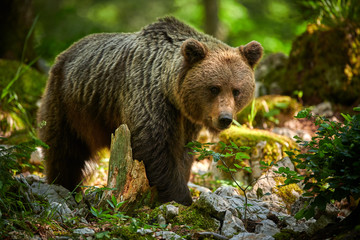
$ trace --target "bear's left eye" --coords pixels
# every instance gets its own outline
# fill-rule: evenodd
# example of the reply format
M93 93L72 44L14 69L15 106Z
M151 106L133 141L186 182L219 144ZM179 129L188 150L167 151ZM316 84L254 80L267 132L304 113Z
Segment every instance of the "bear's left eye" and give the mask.
M240 95L240 91L238 89L234 89L233 92L233 96L236 97Z

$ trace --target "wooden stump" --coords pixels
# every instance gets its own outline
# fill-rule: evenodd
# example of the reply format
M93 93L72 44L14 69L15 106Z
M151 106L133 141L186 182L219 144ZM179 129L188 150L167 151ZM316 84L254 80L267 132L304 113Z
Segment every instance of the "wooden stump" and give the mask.
M115 131L115 135L112 134L111 139L111 144L109 166L108 180L107 187L114 190L106 190L103 195L100 205L106 203L106 199L110 199L113 194L119 202L126 202L123 206L122 210L128 210L140 204L148 203L154 201L154 189L150 188L146 175L144 163L133 159L132 156L131 141L130 143L131 136L127 125L123 124Z

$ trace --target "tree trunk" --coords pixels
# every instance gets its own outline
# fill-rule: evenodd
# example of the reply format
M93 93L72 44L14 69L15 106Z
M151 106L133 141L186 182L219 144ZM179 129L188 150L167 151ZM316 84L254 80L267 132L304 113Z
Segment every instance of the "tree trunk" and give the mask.
M127 201L123 206L122 210L128 210L141 204L154 202L154 189L151 189L146 175L144 163L136 160L133 160L130 139L130 132L127 125L123 124L115 131L115 135L112 135L111 144L109 165L108 182L107 187L113 189L104 192L102 203L106 202L105 200L110 198L113 194L119 202Z
M218 0L203 0L203 3L205 11L205 18L204 22L205 24L204 29L206 33L215 37L221 39L220 32L219 19L218 14L219 4Z
M30 30L34 22L34 18L32 8L32 0L0 0L0 33L1 31L0 40L0 58L22 61L25 63L28 63L34 60L36 56L33 45L33 33L30 33Z

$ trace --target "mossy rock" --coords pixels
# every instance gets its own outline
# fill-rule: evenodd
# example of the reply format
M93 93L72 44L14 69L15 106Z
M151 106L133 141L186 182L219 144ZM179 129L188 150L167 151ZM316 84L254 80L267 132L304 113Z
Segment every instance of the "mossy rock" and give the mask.
M293 119L295 113L301 110L302 106L297 100L292 98L288 96L276 95L265 95L267 96L262 96L255 99L255 109L256 115L253 121L252 126L262 128L265 124L269 127L277 125L282 125L285 121ZM251 113L252 108L252 104L250 104L243 110L237 114L237 118L238 122L242 124L246 123L249 124L249 120L248 117Z
M275 157L273 154L276 154L276 156L279 154L271 151L276 143L280 144L282 147L281 155L286 153L284 152L297 147L296 143L288 137L276 134L266 130L256 129L250 129L244 126L242 127L235 126L231 126L230 128L221 132L218 139L226 144L230 144L230 140L239 146L246 146L250 147L253 152L254 148L258 143L262 141L266 141L270 146L270 148L265 147L268 151L267 156L271 157Z
M297 38L293 43L287 66L283 76L278 82L282 89L284 94L292 94L294 90L299 90L303 91L303 99L306 104L317 104L326 100L335 103L339 103L345 105L352 105L358 103L360 100L360 23L355 23L329 28L321 28L314 24L308 26L307 31Z
M287 185L284 185L286 178L284 177L275 177L274 179L276 183L276 187L274 185L273 192L280 197L286 205L287 209L289 210L291 209L291 205L295 203L298 198L303 192L303 190L296 184L295 183Z
M287 154L284 152L297 147L296 143L288 137L282 136L265 130L255 129L251 129L244 127L231 126L230 128L220 133L219 140L223 142L228 145L234 142L238 146L246 146L251 148L247 153L251 156L249 161L244 161L243 164L253 167L253 173L249 176L243 174L238 175L245 181L249 181L254 177L258 177L262 171L254 168L256 164L258 169L259 167L258 165L259 161L263 161L268 164L272 162L276 163L276 162L281 159ZM235 163L235 159L226 159L227 163L231 166ZM226 179L230 179L229 174L223 173L222 174ZM260 151L257 146L260 142L263 145ZM214 150L219 151L219 146ZM247 176L250 179L246 179Z

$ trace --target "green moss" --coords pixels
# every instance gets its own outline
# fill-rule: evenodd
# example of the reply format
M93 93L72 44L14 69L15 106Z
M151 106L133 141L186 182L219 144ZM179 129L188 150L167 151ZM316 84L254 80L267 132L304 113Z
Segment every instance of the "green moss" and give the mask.
M301 110L301 105L294 99L288 96L274 95L266 95L255 99L255 105L256 115L254 120L252 124L255 127L261 127L265 124L268 126L282 125L286 121L292 119L297 111ZM250 104L243 110L237 114L237 118L238 122L243 124L248 122L248 116L250 115L252 106Z
M110 235L114 237L119 238L125 240L133 240L135 239L140 240L157 239L149 234L150 235L144 235L144 236L138 233L134 232L130 230L130 227L124 226L122 227L117 229L109 234Z
M291 184L283 186L279 186L282 185L283 185L286 178L284 177L277 177L273 179L276 181L276 186L273 188L275 193L276 194L282 198L287 207L290 207L297 199L297 198L293 193L293 191L297 192L300 196L303 192L303 190L296 184Z
M269 162L278 160L279 157L284 155L286 151L292 148L296 148L296 143L289 138L284 136L279 135L268 131L257 129L251 129L244 127L233 126L228 129L220 133L219 137L220 141L230 145L230 141L234 142L239 146L247 146L251 148L250 155L258 155L258 151L255 147L258 143L262 141L267 141L263 151L264 157L263 161ZM279 153L277 143L281 145L281 150Z
M177 225L185 225L190 226L194 229L201 230L213 231L217 231L218 230L218 226L215 219L210 216L210 214L199 207L197 202L196 202L189 207L187 207L180 205L179 208L179 215L174 218L171 223Z
M299 233L289 229L283 229L278 233L277 233L272 237L276 240L282 240L297 239L297 237L302 233Z

